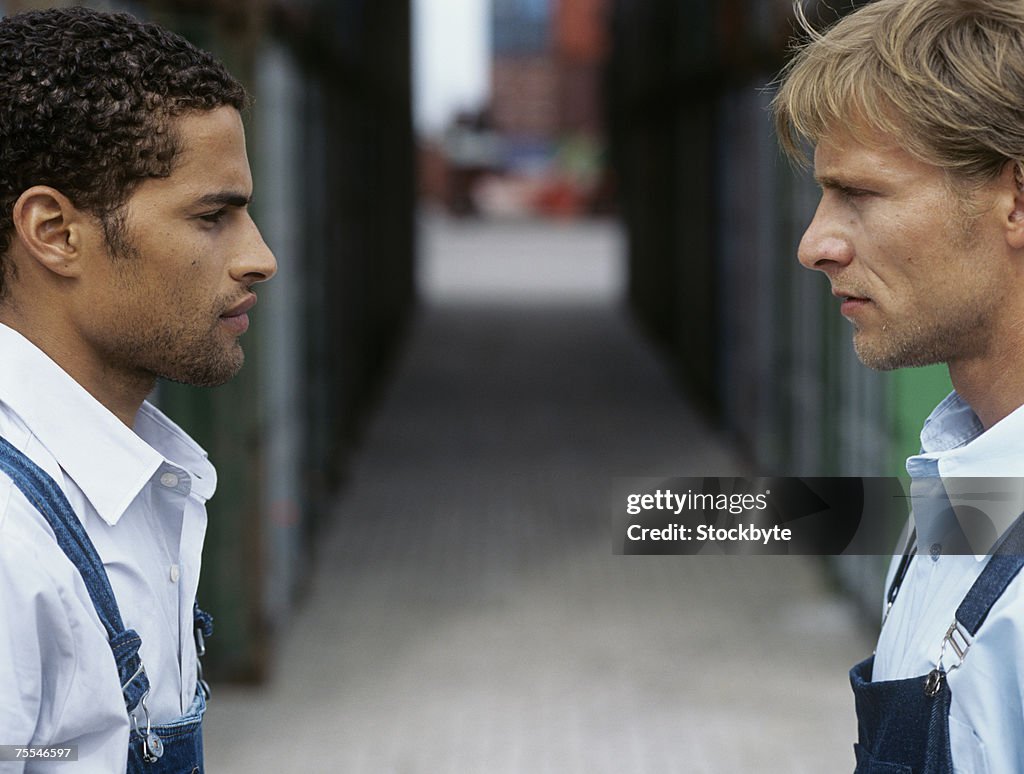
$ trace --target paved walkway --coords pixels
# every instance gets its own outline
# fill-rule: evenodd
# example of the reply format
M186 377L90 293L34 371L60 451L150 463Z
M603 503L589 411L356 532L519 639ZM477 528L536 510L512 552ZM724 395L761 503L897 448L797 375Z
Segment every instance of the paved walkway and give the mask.
M216 687L206 729L208 768L218 774L294 771L382 774L471 774L812 773L852 770L853 717L845 670L871 649L846 606L827 593L815 561L788 557L618 557L611 555L609 494L614 476L726 475L738 469L729 452L670 386L666 373L616 303L621 241L612 224L490 226L425 220L422 284L426 297L409 349L370 429L328 533L320 543L313 590L280 643L277 678L265 688ZM494 291L495 276L510 294Z

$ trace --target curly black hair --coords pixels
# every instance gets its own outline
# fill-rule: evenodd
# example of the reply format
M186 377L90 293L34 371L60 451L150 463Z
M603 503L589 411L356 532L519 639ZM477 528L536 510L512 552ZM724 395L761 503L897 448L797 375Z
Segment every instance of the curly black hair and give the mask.
M0 300L5 296L11 261L5 260L13 230L12 209L20 194L33 185L48 185L62 192L78 207L100 217L108 242L116 243L119 231L117 212L144 178L169 176L180 149L173 118L189 111L231 106L241 110L249 103L245 88L210 54L197 48L178 35L124 13L111 14L78 7L20 13L0 20Z

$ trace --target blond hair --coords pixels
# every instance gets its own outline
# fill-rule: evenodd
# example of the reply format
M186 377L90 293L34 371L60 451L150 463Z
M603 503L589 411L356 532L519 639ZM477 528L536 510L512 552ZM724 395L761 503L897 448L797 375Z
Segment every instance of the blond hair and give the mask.
M935 165L960 178L980 183L995 178L1008 161L1024 161L1024 3L1020 0L876 0L837 22L822 34L813 30L797 6L797 14L809 38L782 72L772 109L780 145L790 157L806 164L805 139L815 144L831 133L849 132L861 140L880 130L921 160Z

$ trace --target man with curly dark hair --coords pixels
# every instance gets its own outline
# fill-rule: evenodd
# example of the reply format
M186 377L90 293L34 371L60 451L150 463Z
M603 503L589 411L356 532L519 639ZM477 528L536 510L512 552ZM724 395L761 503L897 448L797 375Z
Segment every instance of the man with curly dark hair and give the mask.
M249 100L244 89L214 58L173 33L125 15L73 8L24 13L0 20L0 772L32 770L44 761L77 756L76 771L202 771L201 720L208 692L198 673L203 637L210 633L210 617L194 606L208 501L215 489L216 475L202 448L145 400L159 377L195 385L220 385L238 372L244 357L238 340L247 328L254 284L271 278L277 265L247 210L253 192L240 112Z

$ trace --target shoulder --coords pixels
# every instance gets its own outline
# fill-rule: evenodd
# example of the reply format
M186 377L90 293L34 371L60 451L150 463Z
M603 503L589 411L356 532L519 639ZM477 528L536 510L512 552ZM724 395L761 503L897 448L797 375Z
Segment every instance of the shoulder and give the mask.
M52 535L47 536L46 531L26 513L31 507L18 492L0 512L0 617L5 631L18 634L7 643L8 648L15 647L23 657L33 652L41 654L42 643L47 638L59 640L64 633L70 635L71 609L79 603L73 577L69 575L60 556L54 553L51 546L59 552ZM75 656L74 640L68 642L68 655ZM0 472L0 488L6 477Z
M0 468L0 547L9 546L13 541L31 548L57 548L52 530L46 520L30 502L8 473ZM63 477L59 464L17 416L5 410L0 402L0 436L52 478L59 483ZM29 551L17 564L38 558L36 551ZM18 561L20 555L11 558Z
M0 726L18 743L48 744L82 738L81 756L89 755L93 741L115 736L119 740L126 722L106 635L97 617L81 575L56 542L52 529L6 473L0 471L0 695L19 699L0 703ZM106 740L98 745L106 750L111 745ZM35 463L44 455L35 450Z
M5 471L0 470L0 609L5 623L13 629L23 629L22 623L46 621L45 630L67 628L69 606L81 603L77 589L79 582L75 569L57 543L52 528Z
M48 556L47 535L27 511L32 508L4 474L0 472L0 695L20 697L20 701L5 702L0 715L4 721L0 725L12 731L18 743L35 741L58 726L78 664L79 650L71 625L72 590L57 579L54 570L59 575L59 557Z
M61 549L48 522L4 470L0 470L0 615L5 629L22 632L17 639L21 650L37 650L42 658L46 639L56 640L66 656L77 657L76 641L70 635L89 599L87 590L77 570ZM57 463L17 418L0 411L0 434L58 482L62 479ZM59 642L65 633L69 636L68 643ZM34 627L39 637L29 636Z
M44 519L5 470L0 469L0 549L9 554L12 543L21 543L31 548L39 541L48 538L49 544L54 542L53 533ZM43 469L56 467L56 462L41 447L31 433L15 418L0 411L0 436ZM9 558L18 559L17 555Z
M63 473L57 460L20 416L8 408L0 396L0 436L29 459L58 483L63 480ZM10 499L18 490L9 477L0 470L0 519L2 519L3 509Z
M7 472L0 470L0 587L10 599L15 594L27 603L31 598L41 613L59 604L61 619L69 620L69 608L92 608L88 592L78 570L58 544L51 525L18 486ZM3 411L0 403L0 435L46 473L68 497L68 483L57 461L17 417Z

